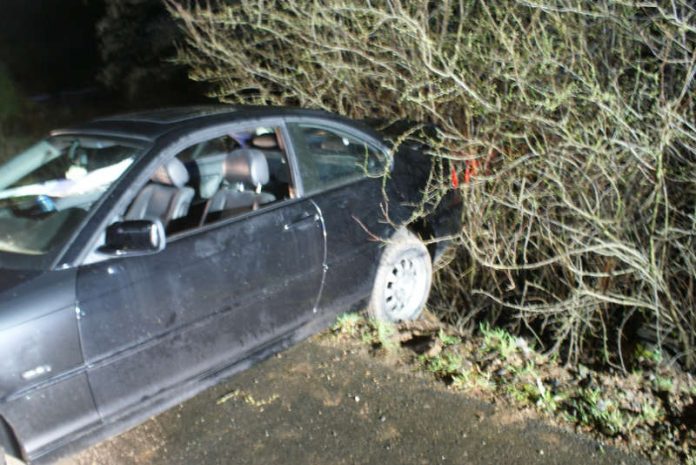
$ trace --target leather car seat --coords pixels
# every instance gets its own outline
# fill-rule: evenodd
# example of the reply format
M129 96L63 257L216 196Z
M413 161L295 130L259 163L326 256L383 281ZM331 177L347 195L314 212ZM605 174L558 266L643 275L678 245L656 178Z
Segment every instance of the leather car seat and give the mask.
M125 215L125 220L152 219L159 218L165 228L170 221L187 215L195 193L194 188L187 186L189 175L184 163L175 158L160 166L153 175L150 182L138 194Z
M288 190L291 183L290 172L282 146L279 142L281 139L274 134L262 134L254 137L251 142L252 147L261 149L266 156L269 166L270 178L273 183L273 181L287 185Z
M256 148L268 150L280 150L279 144L275 134L269 133L271 134L265 134L254 136L251 141L251 145Z
M223 165L224 178L228 186L220 190L211 198L208 209L209 212L216 212L228 210L255 209L259 206L274 201L276 197L266 192L261 192L261 188L269 181L269 167L265 155L260 150L247 148L232 151L225 159Z

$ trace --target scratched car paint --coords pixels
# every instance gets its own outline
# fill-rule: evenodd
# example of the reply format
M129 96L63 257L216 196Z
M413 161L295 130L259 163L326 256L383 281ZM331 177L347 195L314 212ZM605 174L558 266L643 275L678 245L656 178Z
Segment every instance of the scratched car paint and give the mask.
M419 200L433 164L418 144L403 144L395 155L381 134L364 125L324 112L286 108L221 106L171 109L99 119L73 128L59 130L0 166L0 444L9 455L33 462L48 462L132 426L325 327L339 312L362 309L370 298L385 245L381 241L406 234L402 226ZM454 189L433 207L433 213L407 233L412 245L416 235L432 237L450 235L458 225L462 203ZM432 257L442 252L445 241L429 246Z

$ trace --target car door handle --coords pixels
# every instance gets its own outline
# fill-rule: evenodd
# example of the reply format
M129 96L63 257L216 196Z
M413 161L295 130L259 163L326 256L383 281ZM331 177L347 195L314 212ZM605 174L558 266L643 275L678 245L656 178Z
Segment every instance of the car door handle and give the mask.
M298 227L305 224L313 223L319 220L320 218L318 214L304 213L290 222L285 224L283 228L284 230L288 230L292 228Z

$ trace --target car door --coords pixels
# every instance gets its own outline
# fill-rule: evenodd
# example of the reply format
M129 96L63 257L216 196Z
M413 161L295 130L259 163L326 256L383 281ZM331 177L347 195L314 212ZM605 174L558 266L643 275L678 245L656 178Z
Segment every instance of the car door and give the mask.
M0 421L8 421L29 458L34 458L43 455L65 440L65 436L94 427L100 420L92 398L80 348L75 308L75 272L71 268L38 273L20 284L3 293L0 302L0 400ZM6 285L19 275L19 271L9 272L0 269L0 275Z
M252 211L186 231L170 238L164 250L153 255L113 258L84 266L78 272L77 289L80 308L80 328L84 356L90 368L88 374L98 408L103 417L108 417L144 401L179 383L214 372L241 359L311 319L322 282L324 258L324 234L320 213L312 201L304 199L286 199Z
M389 165L386 152L378 144L350 127L309 118L287 118L287 125L294 154L297 159L304 195L316 202L324 219L327 237L327 269L320 307L347 310L357 305L369 294L382 243L381 238L389 237L393 229L384 218L388 208L383 193L383 175Z

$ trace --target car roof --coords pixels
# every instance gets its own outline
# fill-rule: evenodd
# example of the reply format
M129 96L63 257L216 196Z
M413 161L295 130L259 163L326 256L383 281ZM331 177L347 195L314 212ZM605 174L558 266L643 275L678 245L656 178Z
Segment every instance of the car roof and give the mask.
M147 141L153 141L163 136L174 132L199 129L213 124L238 121L255 118L292 116L307 117L316 117L329 121L334 121L350 125L378 138L376 133L368 127L358 122L321 110L274 106L228 105L207 105L201 106L175 107L110 116L98 118L83 124L52 131L50 135L75 134L95 134L129 138Z

